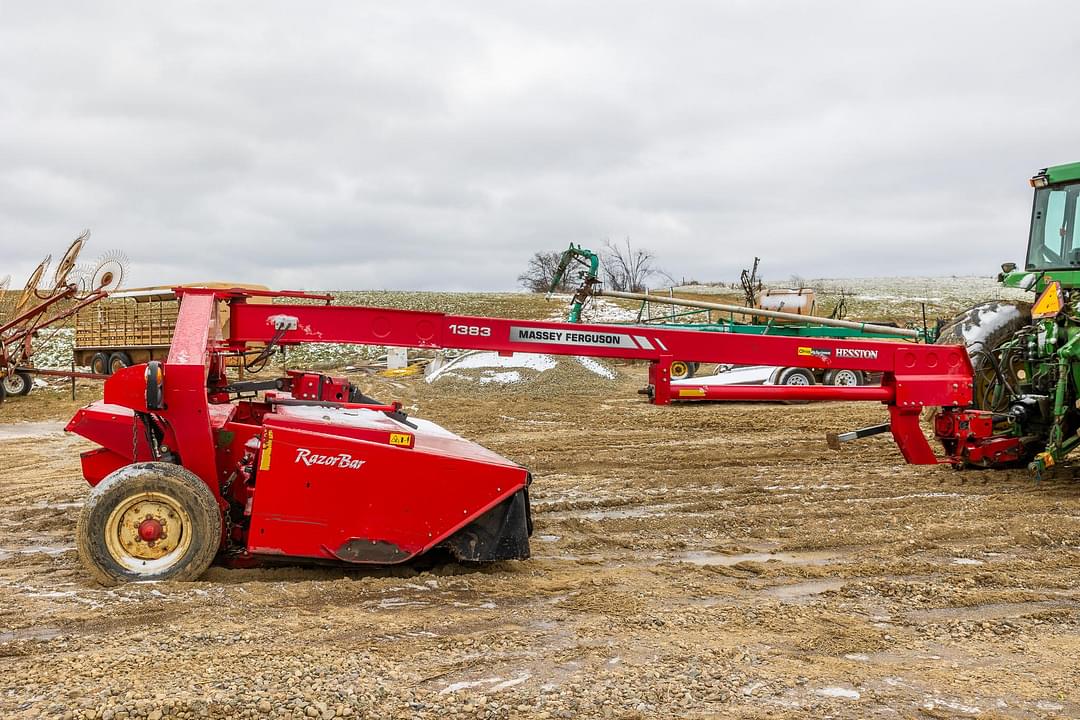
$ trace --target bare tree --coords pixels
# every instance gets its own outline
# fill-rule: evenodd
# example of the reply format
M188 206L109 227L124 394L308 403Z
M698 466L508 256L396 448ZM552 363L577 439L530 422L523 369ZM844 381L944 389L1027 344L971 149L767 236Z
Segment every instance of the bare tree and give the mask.
M520 285L531 292L542 293L548 292L552 280L558 268L563 253L554 252L538 252L529 260L526 271L517 277ZM554 290L558 292L570 292L574 289L573 280L570 276L570 273L566 273L559 284Z
M672 277L655 265L657 259L649 250L633 249L630 239L626 237L625 246L616 245L609 240L605 242L604 250L601 255L601 261L605 284L611 289L626 292L643 292L647 287L650 280L657 278L663 278L673 283Z

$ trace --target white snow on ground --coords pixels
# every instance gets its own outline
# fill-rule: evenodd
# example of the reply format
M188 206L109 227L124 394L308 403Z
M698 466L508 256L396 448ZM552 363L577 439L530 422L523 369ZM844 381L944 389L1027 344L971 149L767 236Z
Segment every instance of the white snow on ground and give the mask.
M507 384L521 382L521 373L515 370L511 371L499 372L483 377L479 378L480 384L496 383L501 384Z
M985 308L979 311L978 324L965 325L961 329L966 344L969 348L976 342L980 343L998 329L1004 326L1009 322L1020 315L1020 311L1015 305L1003 304L995 308Z
M448 372L454 370L504 368L520 368L529 369L541 372L557 367L557 361L549 355L521 353L514 353L509 356L500 356L497 352L487 351L478 351L462 355L448 362L430 374L425 380L430 384Z
M859 699L861 696L859 692L855 690L839 687L825 687L816 691L816 694L821 696L837 698L854 699Z
M607 379L613 379L617 376L613 371L598 362L592 358L581 356L575 357L581 365L592 372Z
M681 385L706 386L715 385L743 385L764 384L768 383L776 368L771 366L750 366L741 368L735 368L726 372L705 376L697 376L681 380L672 381L672 386Z
M523 376L520 370L532 370L538 372L544 372L557 367L559 360L552 356L544 354L514 353L509 356L502 356L492 351L478 351L465 354L451 360L432 371L426 378L426 382L431 383L444 376L468 379L466 375L456 372L462 370L480 370L484 373L479 379L480 384L510 384L522 381ZM586 357L575 357L576 361L592 373L607 379L613 379L617 376L613 371L594 359Z
M615 323L632 322L637 319L637 311L619 305L607 299L599 297L593 297L586 304L582 314L582 322L593 323ZM549 315L549 320L563 321L568 318L572 296L568 294L557 294L551 296L552 301L561 303L560 307Z

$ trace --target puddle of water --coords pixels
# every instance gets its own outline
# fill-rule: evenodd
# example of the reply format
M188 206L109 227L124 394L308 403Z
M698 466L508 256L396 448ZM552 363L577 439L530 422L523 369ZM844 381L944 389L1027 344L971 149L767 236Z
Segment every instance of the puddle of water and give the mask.
M84 503L80 501L75 501L71 502L61 502L39 503L24 506L30 509L74 509L81 508Z
M755 562L764 563L772 561L776 561L784 563L808 565L829 564L838 561L837 553L830 551L755 552L732 554L726 554L710 551L690 551L679 556L678 560L698 565L708 565L733 566L743 562Z
M959 607L951 607L911 611L908 618L915 622L927 622L957 620L992 620L1018 617L1050 608L1075 608L1079 606L1076 602L1060 601L1031 601L1033 602L1003 603L996 603L983 605Z
M848 581L840 579L826 579L824 580L814 580L779 586L769 587L762 592L766 595L783 600L795 601L806 599L825 592L840 589Z
M36 554L57 555L70 551L74 551L76 547L70 546L54 546L36 545L19 548L0 549L0 560L10 559L16 555L32 555Z
M63 434L65 423L57 422L21 422L19 423L8 423L0 424L0 441L19 439L55 436Z
M60 635L62 631L58 628L54 627L32 627L22 629L0 632L0 643L10 642L20 640L50 640Z
M677 505L668 503L647 506L582 508L548 512L544 512L545 518L553 519L574 518L579 518L593 521L615 519L634 519L664 517Z

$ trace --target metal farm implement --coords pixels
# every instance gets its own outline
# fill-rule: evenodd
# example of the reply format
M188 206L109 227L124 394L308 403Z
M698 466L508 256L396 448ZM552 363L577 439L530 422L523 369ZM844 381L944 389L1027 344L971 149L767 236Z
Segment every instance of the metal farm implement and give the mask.
M92 270L79 268L76 262L90 233L85 231L69 247L56 267L51 282L42 283L52 258L48 256L39 264L19 294L0 292L5 301L0 313L0 403L8 396L28 395L33 386L32 374L68 377L100 377L92 373L36 368L34 364L34 340L48 329L55 329L84 309L104 298L120 284L124 271L124 261L115 253L104 256Z
M275 348L318 342L579 355L648 361L651 402L660 405L689 398L685 388L672 392L670 362L689 353L716 362L791 364L810 368L849 367L883 374L880 387L780 386L710 388L723 399L873 400L887 405L892 433L907 461L921 464L978 462L1000 448L989 414L966 410L972 398L972 368L963 347L867 341L765 337L680 330L499 319L380 308L250 302L254 297L313 297L301 294L177 287L182 300L168 359L119 369L104 383L104 399L80 410L66 428L101 446L82 455L83 474L93 489L77 525L80 556L100 582L198 577L217 556L231 564L286 559L372 564L399 563L440 547L464 562L528 558L531 529L527 469L430 422L404 416L399 404L383 404L364 396L345 379L295 370L276 380L231 381L226 376L226 360L260 347L252 362L261 362ZM946 452L936 455L918 425L921 410L940 406L937 430ZM228 337L216 338L218 307L229 305Z
M229 381L226 366L240 358L260 366L276 348L319 342L595 356L648 362L648 397L656 405L698 400L875 401L887 407L888 423L835 436L836 442L889 432L907 463L998 468L1028 464L1038 474L1080 445L1080 295L1080 235L1076 231L1080 164L1048 169L1037 176L1031 239L1024 271L1004 265L1002 281L1041 293L1033 311L1026 304L990 303L974 308L946 326L935 344L844 338L755 335L665 327L558 323L327 304L330 297L240 289L176 288L181 304L167 359L118 369L104 384L104 399L78 411L66 428L100 446L82 454L82 472L93 489L78 522L77 541L82 560L100 582L196 578L215 560L241 564L283 559L365 564L400 563L441 547L463 562L528 558L532 527L528 493L531 477L525 468L430 422L405 416L399 404L383 404L365 396L343 378L296 370L274 380ZM881 375L880 385L672 386L671 367L679 358L738 365L788 366L816 371L846 369ZM933 432L941 448L935 451L919 425L922 414L933 413ZM266 304L268 298L304 298L309 304ZM224 328L218 310L229 310Z

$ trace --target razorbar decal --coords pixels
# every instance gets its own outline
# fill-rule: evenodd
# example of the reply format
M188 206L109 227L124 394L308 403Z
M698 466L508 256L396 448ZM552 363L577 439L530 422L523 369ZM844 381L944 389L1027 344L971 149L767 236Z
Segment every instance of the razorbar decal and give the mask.
M550 329L542 329L510 326L509 342L519 342L597 347L614 347L634 349L639 349L629 334Z
M309 467L311 466L322 465L346 469L359 470L367 461L356 459L346 453L341 453L333 455L326 455L313 453L310 449L302 448L297 448L295 463L302 464Z

